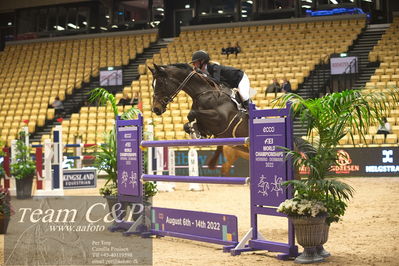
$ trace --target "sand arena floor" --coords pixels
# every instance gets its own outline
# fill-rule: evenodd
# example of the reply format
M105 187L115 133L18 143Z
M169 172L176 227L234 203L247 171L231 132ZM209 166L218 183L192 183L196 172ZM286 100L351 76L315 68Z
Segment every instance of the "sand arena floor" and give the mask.
M325 247L332 255L322 264L335 265L399 265L399 178L348 178L342 180L355 187L356 193L342 221L332 225L329 240ZM173 238L154 239L153 246L154 265L294 265L293 261L280 261L275 258L276 254L264 251L250 252L234 257L222 252L221 246L216 245ZM249 186L215 185L205 186L205 190L201 192L192 192L186 191L188 184L177 184L177 191L170 193L159 193L154 200L154 206L223 213L237 215L239 223L239 236L243 236L249 228ZM286 241L286 220L282 218L268 217L264 216L259 223L262 233L268 240ZM89 189L87 190L70 190L66 194L96 195L98 190ZM4 246L4 238L0 236L0 245ZM4 253L1 249L0 258L4 262ZM120 237L128 245L129 238ZM102 184L101 179L98 184Z

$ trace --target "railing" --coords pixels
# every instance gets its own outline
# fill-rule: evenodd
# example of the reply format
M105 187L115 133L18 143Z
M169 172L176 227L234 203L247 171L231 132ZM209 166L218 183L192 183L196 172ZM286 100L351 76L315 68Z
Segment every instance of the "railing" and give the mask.
M330 88L331 87L328 81L329 81L330 71L330 55L327 55L322 58L320 58L319 62L319 66L318 70L322 71L320 76L320 72L316 75L318 76L313 77L311 85L312 89L311 93L314 98L318 97L322 94L323 95L327 93L327 86L328 84ZM322 81L321 87L319 87L320 83L319 82L320 78Z
M358 77L358 58L356 57L350 61L348 65L345 69L343 73L343 74L335 75L333 76L335 77L331 79L331 88L336 92L341 92L348 89L352 89L352 88Z
M107 84L105 85L108 86L109 86L110 82L110 80L114 75L116 79L117 78L118 72L115 71L104 78L100 80L100 84L105 83L105 80Z
M358 59L356 56L349 64L346 68L344 72L344 78L343 82L344 84L344 90L347 89L352 89L352 88L358 77Z

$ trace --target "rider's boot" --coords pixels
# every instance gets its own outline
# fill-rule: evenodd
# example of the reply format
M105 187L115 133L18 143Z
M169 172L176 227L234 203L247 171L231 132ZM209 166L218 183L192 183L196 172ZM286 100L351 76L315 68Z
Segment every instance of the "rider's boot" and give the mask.
M243 101L242 104L247 113L249 113L249 103L251 103L251 101L249 100L245 100L247 101Z

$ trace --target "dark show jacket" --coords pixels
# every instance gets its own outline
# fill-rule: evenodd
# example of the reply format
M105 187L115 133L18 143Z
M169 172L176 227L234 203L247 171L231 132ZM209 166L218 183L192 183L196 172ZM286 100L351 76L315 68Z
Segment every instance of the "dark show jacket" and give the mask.
M244 74L242 70L232 67L225 66L221 65L208 63L207 66L207 70L211 77L212 77L218 82L224 83L225 84L231 88L238 88L238 84L239 84Z

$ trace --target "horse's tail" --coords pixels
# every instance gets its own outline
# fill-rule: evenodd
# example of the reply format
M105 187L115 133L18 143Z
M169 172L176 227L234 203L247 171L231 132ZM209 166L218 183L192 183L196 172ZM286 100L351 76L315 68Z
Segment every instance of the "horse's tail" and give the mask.
M217 148L213 155L208 161L208 168L213 170L216 169L216 164L218 159L220 155L223 151L223 146L217 146Z

